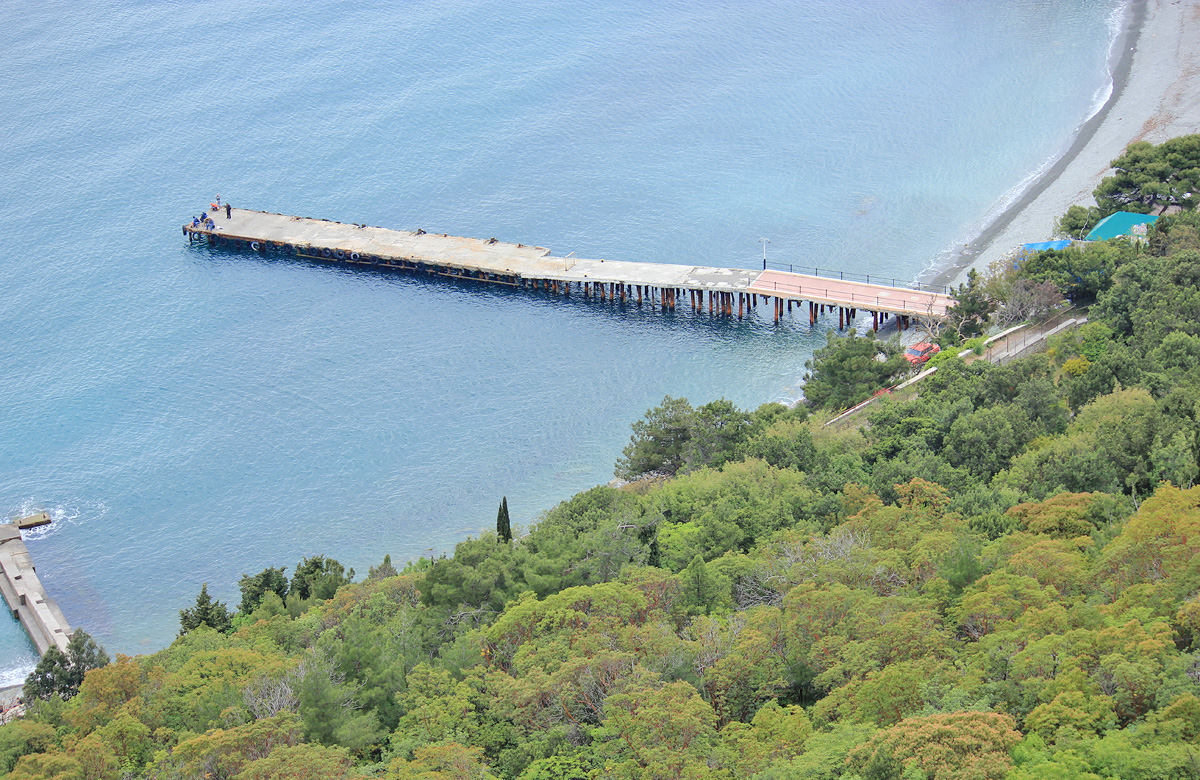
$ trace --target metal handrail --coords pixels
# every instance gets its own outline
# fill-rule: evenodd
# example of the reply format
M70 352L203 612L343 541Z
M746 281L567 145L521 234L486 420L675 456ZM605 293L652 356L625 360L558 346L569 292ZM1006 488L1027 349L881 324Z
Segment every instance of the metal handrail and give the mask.
M766 289L769 285L771 290L793 293L798 296L803 296L806 291L811 295L816 296L819 292L821 297L831 300L844 301L848 297L851 303L873 304L878 307L896 308L921 314L944 314L948 305L933 305L932 300L929 305L922 306L915 304L910 305L908 301L889 298L885 299L878 296L866 296L853 293L840 293L835 296L830 296L828 288L805 287L801 285L790 285L777 282L767 282L757 281L749 289L750 293Z
M764 261L764 270L771 268L792 273L854 281L859 281L869 284L909 289L947 295L951 293L952 288L944 285L935 285L918 282L902 282L893 277L873 276L866 274L862 274L815 267L803 266L773 261Z

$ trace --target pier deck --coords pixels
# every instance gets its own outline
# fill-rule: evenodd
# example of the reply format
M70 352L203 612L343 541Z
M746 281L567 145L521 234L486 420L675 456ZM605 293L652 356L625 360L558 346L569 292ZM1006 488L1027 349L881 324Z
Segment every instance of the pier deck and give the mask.
M0 525L0 590L10 610L27 631L40 656L53 646L65 652L70 635L70 628L61 610L55 601L48 596L37 575L28 550L22 539L20 530L50 523L49 516L42 514Z
M261 252L272 250L323 261L419 271L486 282L547 289L569 295L573 284L585 296L624 301L636 294L638 304L644 296L672 310L687 295L694 310L701 310L707 292L709 311L732 315L735 302L739 313L762 300L774 302L776 320L796 302L809 302L810 323L827 307L839 308L839 326L848 325L858 309L873 313L875 327L890 315L899 315L902 329L912 317L942 318L952 301L945 294L773 270L742 269L553 256L547 248L500 241L388 229L234 208L228 219L223 209L213 215L215 230L184 224L183 231L190 239Z

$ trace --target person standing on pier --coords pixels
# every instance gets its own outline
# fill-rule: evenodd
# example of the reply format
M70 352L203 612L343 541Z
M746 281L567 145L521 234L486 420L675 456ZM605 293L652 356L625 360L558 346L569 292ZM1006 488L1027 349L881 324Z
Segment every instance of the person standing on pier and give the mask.
M227 203L225 204L226 216L227 220L231 218L231 205Z

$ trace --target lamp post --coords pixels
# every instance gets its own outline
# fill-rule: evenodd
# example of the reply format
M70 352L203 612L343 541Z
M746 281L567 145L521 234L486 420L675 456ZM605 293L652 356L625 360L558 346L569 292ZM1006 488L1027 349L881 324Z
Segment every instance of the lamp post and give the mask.
M763 246L763 270L766 270L767 266L767 259L766 252L767 244L771 242L769 239L764 237L759 239Z

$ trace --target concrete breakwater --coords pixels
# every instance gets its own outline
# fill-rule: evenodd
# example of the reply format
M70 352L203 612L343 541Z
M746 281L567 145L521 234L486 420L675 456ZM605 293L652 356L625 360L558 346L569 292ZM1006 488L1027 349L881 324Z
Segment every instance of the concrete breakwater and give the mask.
M0 591L13 615L27 631L40 656L53 646L65 652L70 634L70 627L57 603L47 594L37 574L30 555L21 535L23 529L49 524L50 518L45 512L10 523L0 524Z

